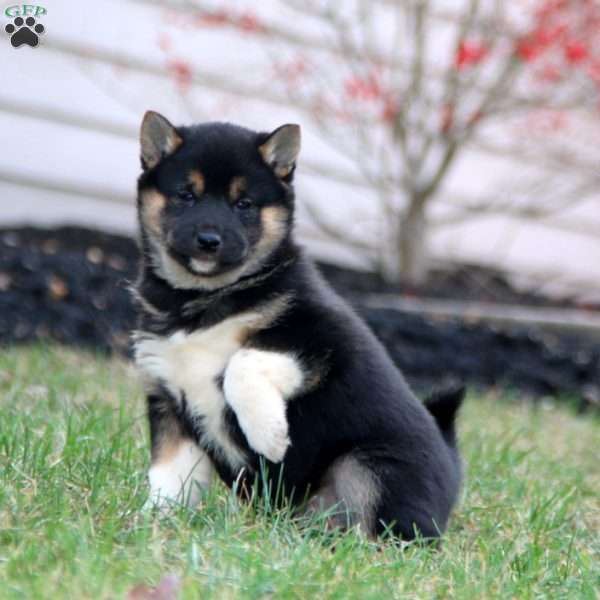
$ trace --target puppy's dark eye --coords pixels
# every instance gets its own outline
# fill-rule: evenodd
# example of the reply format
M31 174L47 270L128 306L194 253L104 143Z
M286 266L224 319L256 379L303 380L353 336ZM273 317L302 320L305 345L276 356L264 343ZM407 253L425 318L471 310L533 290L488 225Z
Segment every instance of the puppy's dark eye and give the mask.
M246 210L252 207L253 203L251 199L246 197L240 199L235 203L235 207L240 210Z
M184 189L177 191L177 199L183 202L190 203L195 202L195 197L194 195L191 191Z

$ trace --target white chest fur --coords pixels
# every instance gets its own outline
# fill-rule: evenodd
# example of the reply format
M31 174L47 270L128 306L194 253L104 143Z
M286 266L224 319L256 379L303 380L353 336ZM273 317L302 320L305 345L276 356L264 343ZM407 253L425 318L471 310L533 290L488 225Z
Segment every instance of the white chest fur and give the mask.
M231 317L211 327L189 333L179 331L167 337L162 337L143 333L138 335L135 345L135 362L146 378L162 384L179 400L184 392L191 415L202 419L203 437L200 444L214 448L235 470L245 464L245 457L237 445L232 442L224 426L223 415L225 404L223 395L217 384L217 379L223 372L233 354L242 346L250 331L259 328L264 321L264 315L256 312L248 312Z

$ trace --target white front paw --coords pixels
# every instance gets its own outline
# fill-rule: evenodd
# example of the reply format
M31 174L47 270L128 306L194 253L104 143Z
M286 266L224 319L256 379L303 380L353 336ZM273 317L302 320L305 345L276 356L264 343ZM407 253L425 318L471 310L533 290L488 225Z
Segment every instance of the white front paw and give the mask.
M254 451L263 456L273 463L280 463L283 459L286 453L288 447L291 443L288 434L288 424L284 414L282 415L272 415L264 416L259 423L245 423L240 420L240 425L245 435L250 446Z
M167 458L163 457L162 462L152 465L148 473L148 477L150 485L150 494L144 509L157 509L162 513L168 512L172 508L178 505L193 507L199 503L204 492L210 486L213 469L212 463L208 456L191 440L182 440L174 452Z
M237 416L239 424L250 446L254 451L276 464L282 461L290 444L286 414L287 399L301 384L302 374L294 358L283 354L253 349L242 349L235 353L228 365L225 372L223 387L226 400Z

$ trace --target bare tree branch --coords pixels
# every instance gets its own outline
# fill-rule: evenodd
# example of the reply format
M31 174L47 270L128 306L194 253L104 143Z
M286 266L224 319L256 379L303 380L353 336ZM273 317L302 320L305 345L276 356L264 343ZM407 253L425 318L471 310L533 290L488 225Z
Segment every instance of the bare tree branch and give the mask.
M311 219L312 223L321 231L327 235L330 239L341 242L345 245L350 246L352 249L370 253L374 250L373 246L352 236L349 232L344 230L328 221L310 202L305 202L302 206Z
M303 82L290 85L285 72L273 85L261 86L244 78L244 73L221 75L218 71L204 72L190 66L190 86L200 85L238 97L248 97L278 106L293 106L309 117L332 149L353 163L355 174L328 166L305 163L308 172L372 188L381 214L381 243L375 248L351 236L348 231L307 204L307 212L316 226L329 237L374 257L395 278L393 260L407 273L419 277L425 267L410 265L426 253L426 227L432 202L452 203L452 213L432 223L440 226L498 214L546 223L557 222L572 208L595 193L598 185L597 166L588 144L563 144L548 137L540 144L516 140L508 144L497 142L493 130L542 108L556 111L597 110L600 87L585 79L583 68L573 66L581 57L572 59L572 74L551 85L535 84L538 50L522 46L544 24L533 8L522 26L510 22L509 4L500 0L462 0L454 6L441 9L429 0L359 0L349 3L278 0L299 19L292 27L285 19L258 20L253 32L240 27L239 11L234 4L219 4L220 26L241 32L248 44L259 44L275 67L279 54L302 52L311 69ZM458 159L469 150L483 151L532 165L536 172L518 173L519 186L503 185L503 194L483 194L478 197L442 198L441 190ZM138 3L185 12L186 19L211 20L216 8L203 0L129 0ZM116 55L93 47L88 54L96 60L125 67L159 77L168 77L166 70L141 59ZM432 41L442 26L448 34L447 56L436 59ZM60 40L49 41L48 47L75 55L86 55L88 50ZM394 19L395 30L387 45L380 40L378 19ZM568 185L552 177L552 172L568 173ZM324 33L314 34L311 27L302 27L307 19ZM568 48L556 47L554 59L569 52Z

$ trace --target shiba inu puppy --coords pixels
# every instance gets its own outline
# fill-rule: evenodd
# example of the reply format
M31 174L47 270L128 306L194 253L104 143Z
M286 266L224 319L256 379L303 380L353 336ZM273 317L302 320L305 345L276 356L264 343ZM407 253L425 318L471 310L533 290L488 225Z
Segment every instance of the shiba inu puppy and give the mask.
M417 400L380 343L351 309L333 292L293 240L294 191L292 182L301 141L298 125L285 125L270 133L257 133L225 122L175 128L161 115L148 111L141 126L142 173L138 182L138 207L142 260L134 294L139 310L139 327L135 335L134 355L147 390L152 451L149 475L152 501L158 505L175 501L195 505L216 472L225 483L246 491L264 466L268 476L292 503L305 504L309 510L331 510L332 525L358 526L371 537L388 530L405 539L439 536L445 528L460 487L461 466L456 447L453 419L463 397L460 390L432 400L427 407Z

